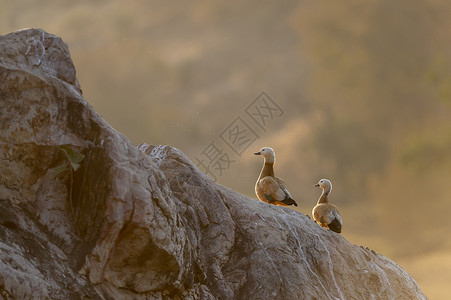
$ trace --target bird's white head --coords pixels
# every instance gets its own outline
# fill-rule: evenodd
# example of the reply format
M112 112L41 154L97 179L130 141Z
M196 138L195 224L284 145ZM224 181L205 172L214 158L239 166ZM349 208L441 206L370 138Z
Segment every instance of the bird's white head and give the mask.
M330 192L332 188L332 184L331 184L330 180L326 179L320 179L318 183L314 186L319 187L326 191Z
M265 162L268 163L274 163L275 161L275 154L273 149L269 147L263 147L259 152L255 152L254 155L261 155L265 158Z

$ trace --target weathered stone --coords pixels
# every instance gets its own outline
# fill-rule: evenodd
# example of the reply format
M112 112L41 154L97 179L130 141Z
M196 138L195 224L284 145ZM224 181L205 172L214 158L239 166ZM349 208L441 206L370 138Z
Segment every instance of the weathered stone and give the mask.
M396 264L371 250L352 245L342 236L323 229L305 216L288 208L277 207L249 198L216 183L200 171L181 151L169 146L133 145L104 121L83 98L66 44L59 38L38 29L28 29L0 37L0 293L4 299L77 299L81 298L104 299L414 299L426 299L412 277ZM60 145L65 145L84 156L79 169L57 172L58 167L70 166Z

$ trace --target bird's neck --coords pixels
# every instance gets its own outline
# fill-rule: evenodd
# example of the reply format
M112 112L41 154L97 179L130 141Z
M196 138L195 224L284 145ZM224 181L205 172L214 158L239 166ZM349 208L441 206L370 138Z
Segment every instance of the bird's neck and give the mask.
M274 176L274 171L273 167L274 163L271 163L265 162L260 174L260 178L262 178L268 176Z
M324 189L321 195L318 200L318 204L323 203L328 203L328 195L330 192L330 188L326 188L328 189Z

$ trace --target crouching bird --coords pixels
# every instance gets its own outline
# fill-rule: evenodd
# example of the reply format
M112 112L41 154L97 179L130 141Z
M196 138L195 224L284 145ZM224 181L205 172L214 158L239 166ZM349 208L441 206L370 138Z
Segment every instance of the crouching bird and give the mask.
M256 183L255 187L255 191L257 196L259 200L275 205L285 206L292 205L298 206L297 204L290 194L284 181L279 178L274 176L274 171L273 167L275 162L275 154L273 149L269 147L264 147L258 152L254 153L254 155L260 155L264 157L264 164L259 177Z
M318 200L317 205L312 209L312 214L316 222L322 226L322 227L327 228L337 233L341 233L342 225L342 220L338 208L334 205L328 202L328 196L331 192L332 186L331 182L327 179L321 179L318 183L313 186L322 188L322 193Z

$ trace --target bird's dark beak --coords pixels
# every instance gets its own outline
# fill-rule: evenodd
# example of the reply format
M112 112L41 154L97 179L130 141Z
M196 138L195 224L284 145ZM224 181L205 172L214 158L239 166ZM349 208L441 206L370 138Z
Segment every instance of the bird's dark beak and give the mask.
M254 155L261 155L261 152L255 152Z
M313 186L315 187L319 187L320 185L318 183Z

